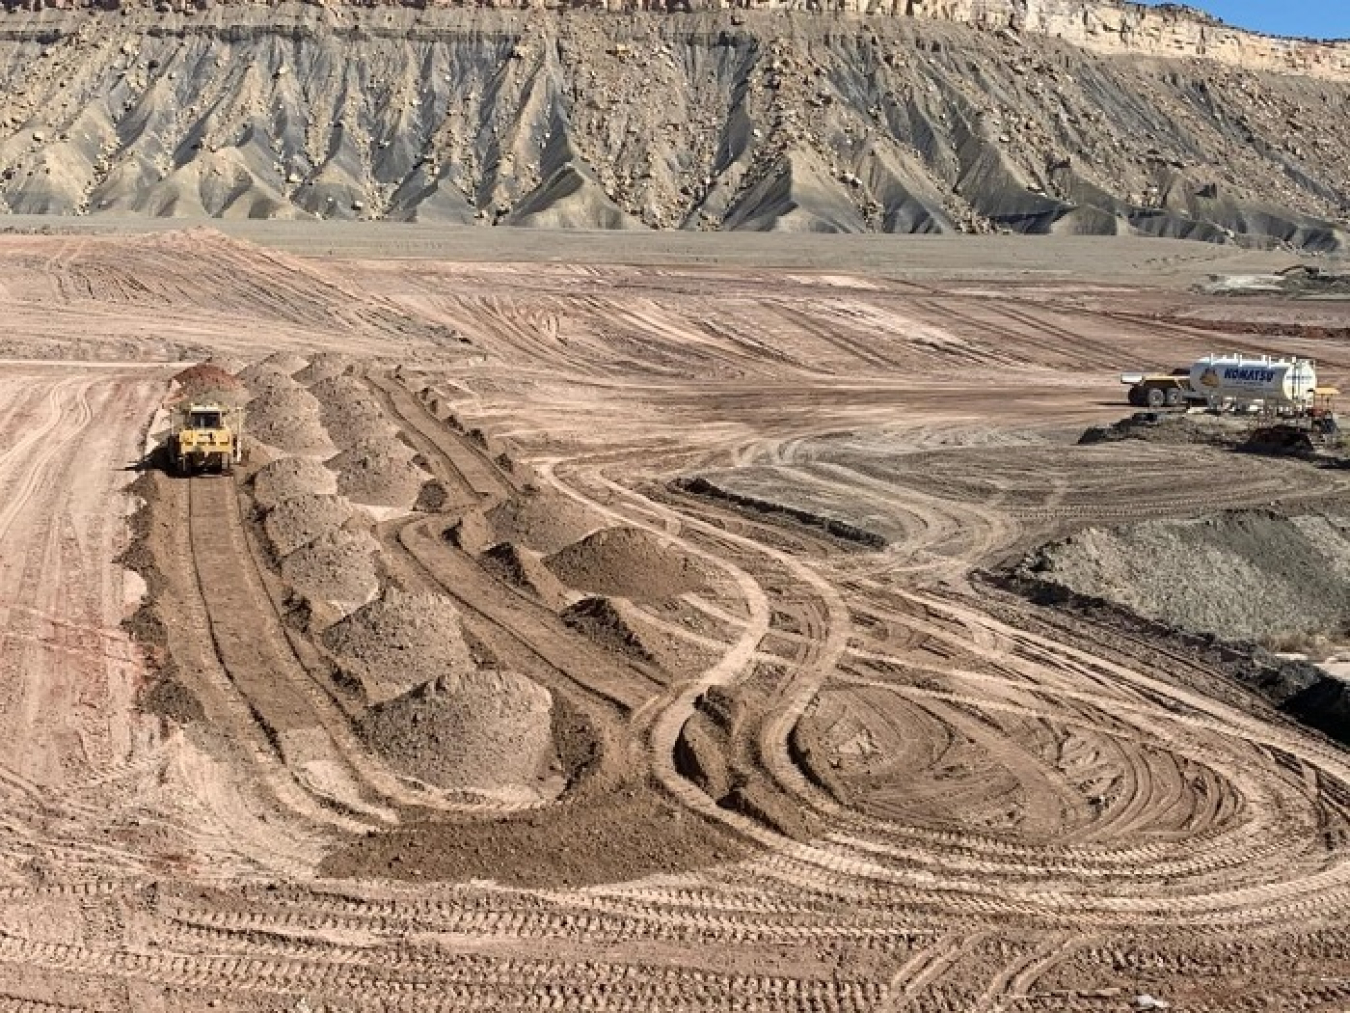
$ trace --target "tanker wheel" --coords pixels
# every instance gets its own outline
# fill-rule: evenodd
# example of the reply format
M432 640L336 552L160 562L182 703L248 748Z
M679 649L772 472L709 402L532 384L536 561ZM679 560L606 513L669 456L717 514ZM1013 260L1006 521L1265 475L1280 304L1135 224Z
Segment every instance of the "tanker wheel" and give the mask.
M1167 407L1171 408L1180 406L1184 403L1183 394L1179 389L1172 388L1165 392L1165 403Z
M1154 387L1147 390L1147 401L1148 407L1155 409L1161 408L1165 406L1167 402L1167 393L1160 388Z

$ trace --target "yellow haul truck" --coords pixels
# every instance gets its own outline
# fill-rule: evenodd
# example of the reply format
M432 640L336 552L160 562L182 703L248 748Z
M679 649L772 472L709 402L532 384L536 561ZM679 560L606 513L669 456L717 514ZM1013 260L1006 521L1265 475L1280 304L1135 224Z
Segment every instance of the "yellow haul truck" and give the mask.
M171 431L167 446L169 463L174 472L184 476L204 471L229 473L241 459L242 410L214 402L181 404L174 410Z

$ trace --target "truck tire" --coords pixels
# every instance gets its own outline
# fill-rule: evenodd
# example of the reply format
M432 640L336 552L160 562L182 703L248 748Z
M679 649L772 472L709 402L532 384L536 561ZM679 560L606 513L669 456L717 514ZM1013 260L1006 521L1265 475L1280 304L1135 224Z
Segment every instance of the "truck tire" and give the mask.
M1180 389L1172 388L1165 391L1165 403L1167 407L1172 408L1183 405L1185 401L1183 393Z
M1157 409L1165 407L1167 403L1167 392L1157 387L1152 387L1147 390L1147 404L1149 408Z
M1147 407L1147 395L1145 389L1140 385L1135 385L1130 388L1127 398L1128 402L1131 406L1140 408Z

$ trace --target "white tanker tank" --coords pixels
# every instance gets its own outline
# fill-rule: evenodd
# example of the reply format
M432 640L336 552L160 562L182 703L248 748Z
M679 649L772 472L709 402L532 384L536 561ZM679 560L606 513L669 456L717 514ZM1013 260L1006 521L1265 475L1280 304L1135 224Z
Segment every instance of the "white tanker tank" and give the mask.
M1316 366L1312 360L1236 354L1206 356L1191 367L1189 379L1192 390L1207 400L1211 407L1220 407L1226 404L1241 406L1259 404L1269 407L1297 409L1307 409L1313 405L1317 385Z

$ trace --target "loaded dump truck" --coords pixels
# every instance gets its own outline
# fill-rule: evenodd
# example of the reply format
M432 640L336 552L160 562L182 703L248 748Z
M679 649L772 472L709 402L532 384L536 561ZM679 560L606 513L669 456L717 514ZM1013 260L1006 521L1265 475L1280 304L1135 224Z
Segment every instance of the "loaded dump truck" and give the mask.
M1302 415L1313 409L1319 399L1328 399L1336 393L1332 388L1318 388L1315 362L1307 359L1246 355L1238 353L1206 356L1189 367L1179 368L1166 375L1123 373L1120 381L1129 386L1128 400L1132 406L1152 408L1202 406L1215 410L1242 410L1265 409L1284 414Z
M167 444L167 453L171 470L180 475L188 475L205 471L228 473L241 461L242 409L214 402L185 402L173 410L170 435Z

